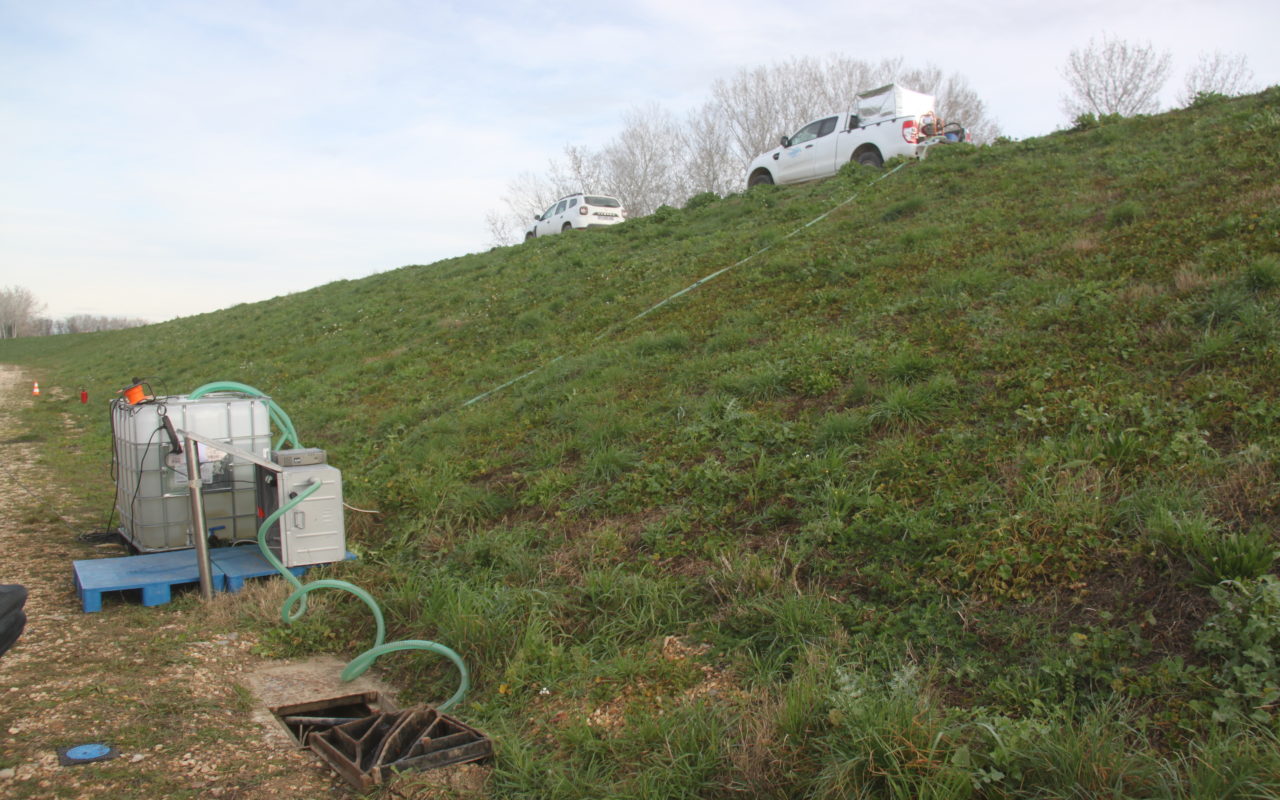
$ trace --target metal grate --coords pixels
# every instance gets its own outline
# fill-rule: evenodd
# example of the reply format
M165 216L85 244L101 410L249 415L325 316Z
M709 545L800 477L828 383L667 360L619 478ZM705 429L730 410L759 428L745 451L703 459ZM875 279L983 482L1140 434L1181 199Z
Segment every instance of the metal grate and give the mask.
M400 710L375 691L274 708L273 713L299 743L311 749L356 789L363 790L390 780L396 772L419 771L481 760L492 755L492 743L483 733L436 709L422 705Z

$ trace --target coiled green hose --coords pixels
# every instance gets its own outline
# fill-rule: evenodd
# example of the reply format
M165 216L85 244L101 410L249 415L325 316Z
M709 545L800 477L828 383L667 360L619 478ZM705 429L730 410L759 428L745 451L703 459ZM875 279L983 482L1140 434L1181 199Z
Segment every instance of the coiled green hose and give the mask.
M460 656L452 648L427 640L405 640L384 644L385 626L382 611L371 595L360 587L342 580L324 579L302 584L272 553L266 538L270 528L277 520L321 488L322 484L317 481L307 486L293 498L265 518L258 531L258 546L264 557L296 589L285 601L281 610L282 621L289 625L302 617L306 610L306 595L318 589L331 588L349 592L364 602L374 616L377 628L374 645L351 660L341 674L342 681L350 681L362 674L383 654L404 650L424 650L436 653L450 659L460 671L460 685L453 696L436 708L440 711L445 711L463 699L470 686L469 671Z
M351 660L341 674L342 681L350 681L364 673L383 654L405 650L423 650L436 653L452 661L460 673L459 687L452 697L435 708L443 712L462 700L470 687L469 671L461 657L449 647L429 640L407 640L385 643L385 625L382 611L372 596L362 588L343 580L323 579L303 584L275 557L267 543L267 532L280 518L320 489L323 484L317 481L310 484L265 519L259 527L257 541L262 556L296 589L282 605L281 618L287 624L292 624L306 612L306 595L318 589L331 588L349 592L363 601L373 614L376 624L376 633L374 645ZM287 441L298 447L302 446L289 417L276 403L254 387L234 382L216 382L202 385L188 396L193 399L218 391L229 391L265 398L270 416L283 432L276 449Z

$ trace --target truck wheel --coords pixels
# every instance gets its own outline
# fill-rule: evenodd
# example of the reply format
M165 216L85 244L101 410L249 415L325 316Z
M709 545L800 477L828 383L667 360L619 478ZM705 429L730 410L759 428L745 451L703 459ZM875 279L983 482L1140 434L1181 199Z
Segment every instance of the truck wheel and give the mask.
M869 149L858 154L855 158L858 164L873 167L877 169L883 167L883 159L878 151L874 149Z
M774 181L770 173L766 171L761 171L751 176L748 182L748 186L751 187L759 185L773 185Z

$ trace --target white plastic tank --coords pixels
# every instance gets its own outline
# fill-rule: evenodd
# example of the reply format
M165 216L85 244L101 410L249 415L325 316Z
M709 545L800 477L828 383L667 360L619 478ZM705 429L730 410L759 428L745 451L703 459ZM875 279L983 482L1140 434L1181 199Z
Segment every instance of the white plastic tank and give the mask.
M120 521L120 532L141 553L180 549L194 546L185 456L175 452L163 420L166 415L178 434L178 447L186 446L180 432L186 430L265 457L271 450L269 415L265 398L212 393L194 400L184 396L161 397L131 406L120 399L111 404L115 458L116 506ZM217 539L229 542L255 540L258 526L253 464L235 460L228 454L203 444L198 445L201 486L207 527Z

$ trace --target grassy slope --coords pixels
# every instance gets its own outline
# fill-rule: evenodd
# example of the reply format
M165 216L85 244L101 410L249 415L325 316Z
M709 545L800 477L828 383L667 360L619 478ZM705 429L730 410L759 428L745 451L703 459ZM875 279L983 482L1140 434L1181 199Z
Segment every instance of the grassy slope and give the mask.
M463 716L501 736L496 796L842 796L860 786L887 796L1041 796L1081 785L1089 796L1175 796L1215 790L1216 772L1277 776L1273 717L1265 705L1275 670L1253 662L1254 683L1224 673L1222 654L1244 645L1195 648L1195 634L1218 607L1192 563L1203 548L1221 547L1241 578L1268 569L1280 507L1280 312L1280 90L1254 97L991 148L948 148L869 186L876 173L858 170L806 187L768 188L582 235L559 236L127 332L0 343L0 360L28 364L44 385L104 397L135 373L176 394L213 380L239 380L267 390L292 414L306 445L326 447L345 474L349 502L383 513L351 523L364 562L345 571L384 602L393 634L452 644L474 664L478 684ZM309 618L278 638L280 648L364 649L372 627L354 601L336 618ZM453 676L428 657L394 656L390 667L427 697L443 696ZM102 460L65 463L69 476L103 468L108 435L103 409L52 399L47 407L79 414ZM619 325L664 297L767 246L766 252L639 321ZM462 410L463 400L560 356L526 381ZM1280 630L1280 610L1255 611L1254 637ZM787 235L856 192L857 200L794 236ZM104 502L110 485L95 471L85 497Z

